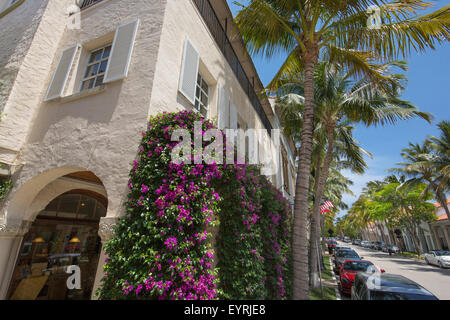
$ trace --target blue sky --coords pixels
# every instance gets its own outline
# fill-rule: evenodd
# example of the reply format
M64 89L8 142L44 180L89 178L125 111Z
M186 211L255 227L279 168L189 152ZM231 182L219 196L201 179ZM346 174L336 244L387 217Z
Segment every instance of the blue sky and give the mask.
M366 182L377 179L382 179L387 175L386 170L393 167L402 160L400 155L401 149L407 147L409 142L421 143L428 135L439 135L436 123L442 120L450 120L450 43L437 46L436 50L429 50L421 54L413 53L405 59L409 65L409 69L406 73L409 80L406 90L402 93L402 98L411 102L422 110L430 113L435 117L431 126L425 120L415 119L401 122L394 126L374 127L367 128L358 124L355 133L356 139L360 141L363 147L374 155L373 159L368 158L369 170L363 175L356 175L349 172L344 172L345 175L354 181L353 191L355 196L346 195L344 199L349 206L356 200L361 190L365 186ZM268 84L284 60L285 56L281 55L270 60L258 57L253 57L254 63L264 86ZM233 14L237 13L239 7L228 1ZM439 8L450 2L446 1L438 1L434 9Z

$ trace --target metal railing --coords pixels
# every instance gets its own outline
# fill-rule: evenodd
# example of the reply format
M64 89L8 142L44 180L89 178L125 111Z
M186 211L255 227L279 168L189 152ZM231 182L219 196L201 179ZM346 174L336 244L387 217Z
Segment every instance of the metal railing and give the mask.
M209 0L193 0L216 42L230 66L244 91L247 95L255 111L258 115L270 136L271 132L272 126L251 83L248 78L235 52L227 35L220 22Z
M82 10L91 6L95 5L95 4L100 2L104 0L84 0L81 2L80 9Z

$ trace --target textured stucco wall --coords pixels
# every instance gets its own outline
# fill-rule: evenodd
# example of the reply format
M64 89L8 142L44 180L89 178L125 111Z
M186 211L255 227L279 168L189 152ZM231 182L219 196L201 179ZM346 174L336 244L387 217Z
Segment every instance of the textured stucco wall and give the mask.
M33 20L39 25L31 35L25 31L24 38L32 38L25 56L15 64L20 65L3 111L4 115L0 121L0 161L8 163L17 162L17 158L24 145L28 133L32 125L33 118L40 106L46 78L49 73L58 44L65 29L67 15L66 9L73 2L69 0L49 0L46 5L40 0L27 0L15 10L3 18L12 18L31 2L41 3L43 12ZM20 24L15 20L10 22L14 25ZM34 14L30 9L29 14ZM40 21L36 21L40 15Z
M49 42L57 42L57 46L52 54L52 59L45 69L35 81L40 84L39 91L32 95L36 101L30 123L34 124L27 131L25 144L20 159L25 164L16 177L15 186L5 206L7 219L31 219L24 216L24 208L30 205L30 201L49 183L59 176L81 169L92 171L103 181L108 197L108 216L117 216L123 213L122 201L126 198L128 175L131 167L130 163L135 159L141 138L141 132L147 124L154 73L160 39L160 34L164 16L165 0L135 0L131 1L109 0L102 3L81 13L81 30L64 30L59 39L45 39ZM137 35L128 76L125 80L107 84L106 90L98 94L63 103L59 100L47 103L42 102L61 53L66 48L78 43L84 45L84 50L74 64L69 86L78 87L75 80L79 71L84 72L86 52L112 40L116 26L137 19L141 19ZM48 37L53 36L49 28ZM21 130L15 126L15 133Z
M118 216L123 214L123 205L127 192L127 181L131 163L135 158L141 137L140 133L146 126L149 114L155 114L162 111L173 111L191 107L178 91L184 43L187 36L200 53L200 71L210 84L210 117L217 117L218 85L225 86L238 110L239 117L247 123L249 128L263 128L262 124L224 57L221 53L194 5L190 0L137 0L128 1L107 0L81 13L81 30L68 30L62 17L71 0L50 0L25 60L29 65L19 72L8 105L14 106L0 125L0 145L20 152L20 162L25 164L15 178L15 186L0 217L6 215L14 219L33 219L25 214L35 196L49 183L60 176L76 170L90 170L102 180L108 195L108 216ZM83 46L74 63L65 94L70 95L79 87L80 75L84 71L86 59L90 50L111 42L116 26L140 18L140 23L128 76L125 80L107 84L106 90L94 95L63 103L59 100L47 103L42 102L62 50L78 43ZM33 86L27 86L25 81L27 77L32 79ZM42 54L40 62L36 60Z
M35 33L47 3L47 0L26 0L19 6L0 19L0 110L0 114L3 110L21 64L33 39Z

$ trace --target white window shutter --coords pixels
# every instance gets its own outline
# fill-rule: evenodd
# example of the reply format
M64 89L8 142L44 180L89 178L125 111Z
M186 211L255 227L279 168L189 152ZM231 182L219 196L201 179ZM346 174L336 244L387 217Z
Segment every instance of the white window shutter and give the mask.
M276 176L277 174L277 188L281 190L282 190L283 182L283 176L282 172L283 160L281 153L281 151L278 155L278 166Z
M289 182L288 180L289 185L288 186L289 189L288 192L289 190L289 194L292 198L293 192L292 188L293 181L291 180L293 180L292 176L291 172L292 173L290 165L288 165L288 178Z
M61 97L64 89L75 57L79 46L78 44L74 46L66 49L62 53L59 60L58 64L54 73L46 94L45 101L49 101Z
M225 88L221 87L219 89L219 94L218 115L218 128L222 130L228 127L229 113L229 105L230 103L229 96Z
M108 83L126 78L128 73L137 32L139 24L139 20L136 20L117 27L108 64L105 74L104 83Z
M230 102L230 126L229 124L230 129L237 129L238 118L238 114L236 106L232 103L234 102Z
M190 41L186 39L184 48L181 72L179 86L179 91L193 104L195 104L195 99L196 85L198 73L199 61L199 54Z
M261 147L260 149L259 139L259 135L256 135L255 148L255 158L256 164L259 164L260 162L260 151Z

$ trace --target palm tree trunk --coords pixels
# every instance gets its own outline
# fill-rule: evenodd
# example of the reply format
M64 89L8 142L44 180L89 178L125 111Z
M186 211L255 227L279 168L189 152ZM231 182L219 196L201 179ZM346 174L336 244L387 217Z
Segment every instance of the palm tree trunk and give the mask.
M416 228L415 224L412 222L411 221L411 225L409 229L409 232L412 238L416 251L416 252L420 257L421 253L420 243L419 241L416 230L415 228Z
M317 266L317 247L314 243L317 241L315 236L317 227L317 221L314 216L313 210L310 210L310 216L309 214L310 222L309 236L310 241L309 254L309 263L310 261L309 270L310 274L309 275L309 279L310 283L309 284L311 289L317 289L319 286L313 284L313 272L315 271L317 275L316 281L318 281ZM319 152L317 155L315 166L314 187L314 196L317 194L318 183L320 175L322 163L321 153Z
M380 232L381 236L381 240L386 243L389 243L389 241L386 241L386 237L384 233L383 226L384 225L380 223L376 223L377 226Z
M442 205L446 213L448 218L450 219L450 211L447 204L447 199L445 195L442 191L437 191L438 196L440 204Z
M314 204L312 217L311 230L311 238L317 240L311 242L311 273L311 277L310 282L312 289L317 289L320 285L317 265L313 262L318 260L317 254L319 243L320 233L319 224L321 212L320 211L320 207L322 200L330 165L331 164L334 146L334 124L330 124L327 128L327 137L328 141L327 152L325 157L323 166L320 169L319 178L316 182L317 187L315 191Z
M304 121L301 136L301 143L298 166L298 173L296 181L296 187L294 207L293 246L293 300L309 300L309 280L307 229L308 202L309 186L309 181L311 162L313 133L314 129L314 114L315 110L314 89L314 70L317 63L317 54L314 56L303 57L305 68L305 94Z
M447 199L444 193L443 192L438 190L438 187L435 182L431 180L427 180L431 186L431 187L436 194L436 197L438 201L444 209L446 213L448 218L450 219L450 211L447 204Z
M321 216L321 222L322 238L322 250L325 251L326 249L326 244L325 239L327 230L326 232L325 227L325 217L323 216Z

